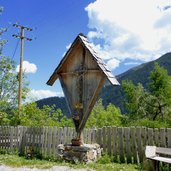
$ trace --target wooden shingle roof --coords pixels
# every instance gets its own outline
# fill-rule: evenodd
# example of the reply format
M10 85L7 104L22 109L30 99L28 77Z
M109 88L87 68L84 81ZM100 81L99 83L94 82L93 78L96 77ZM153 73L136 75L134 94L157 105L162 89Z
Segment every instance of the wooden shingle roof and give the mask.
M105 74L108 81L113 85L119 85L119 83L116 79L114 75L112 73L107 67L107 66L103 61L101 57L100 59L100 56L95 50L91 44L85 36L81 33L76 37L76 38L69 49L66 53L61 61L51 76L47 82L48 85L53 85L56 80L57 78L58 80L59 72L58 74L59 69L60 69L67 58L73 49L76 43L81 42L82 46L87 50L88 50L91 55L92 55L93 59L97 64L100 70Z

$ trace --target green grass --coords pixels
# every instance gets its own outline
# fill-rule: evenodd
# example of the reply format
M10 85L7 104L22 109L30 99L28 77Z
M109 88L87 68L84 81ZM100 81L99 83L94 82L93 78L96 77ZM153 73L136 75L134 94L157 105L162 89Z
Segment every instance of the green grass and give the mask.
M67 163L60 161L52 161L35 159L29 160L24 157L19 157L18 155L0 154L0 165L6 165L12 167L23 167L23 166L31 168L47 169L58 165L62 166L66 166L74 168L78 168L93 169L99 171L136 171L138 170L138 166L137 165L129 164L121 164L109 162L108 160L106 161L108 162L104 163L104 159L102 163L100 159L98 162L89 164L83 164L77 163L79 164L73 164Z

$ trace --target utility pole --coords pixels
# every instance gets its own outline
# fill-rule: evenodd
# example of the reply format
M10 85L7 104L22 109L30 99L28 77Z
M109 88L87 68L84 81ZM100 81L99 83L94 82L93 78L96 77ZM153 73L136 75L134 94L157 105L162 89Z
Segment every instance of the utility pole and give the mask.
M32 31L32 29L27 27L21 26L23 25L13 24L13 26L19 28L20 30L20 35L15 35L17 34L12 35L13 37L18 38L21 40L20 56L20 60L19 75L19 82L18 97L18 102L19 116L20 114L22 103L22 86L23 70L23 61L24 45L24 40L32 41L31 40L33 39L29 38L28 38L24 36L24 32L25 30L30 31Z

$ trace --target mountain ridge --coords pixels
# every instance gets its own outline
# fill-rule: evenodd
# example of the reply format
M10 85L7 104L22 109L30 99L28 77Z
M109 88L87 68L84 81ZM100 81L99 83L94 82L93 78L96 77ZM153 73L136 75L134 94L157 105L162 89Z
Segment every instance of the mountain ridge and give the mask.
M148 88L148 79L153 68L155 62L158 62L160 66L162 66L168 70L169 75L171 75L171 52L165 54L159 58L153 61L147 62L139 65L130 69L123 73L116 76L116 77L121 84L122 80L132 80L134 84L140 83L146 88ZM99 94L99 98L102 98L103 102L103 105L106 106L110 103L114 104L115 105L121 109L122 113L126 112L125 111L123 102L124 100L124 94L121 86L116 86L106 85L108 86L104 86L100 95ZM51 97L49 98L43 99L36 101L38 107L41 108L42 108L43 105L47 105L52 106L54 103L56 106L56 108L61 108L63 114L69 117L69 111L64 97Z

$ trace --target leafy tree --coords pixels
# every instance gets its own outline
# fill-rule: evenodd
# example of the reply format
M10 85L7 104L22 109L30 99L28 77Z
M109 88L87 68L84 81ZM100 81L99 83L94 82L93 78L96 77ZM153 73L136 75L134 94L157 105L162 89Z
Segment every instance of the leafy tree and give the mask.
M26 126L59 126L57 127L71 126L69 127L73 126L72 120L67 118L66 116L63 116L61 109L55 109L55 106L50 107L48 106L43 106L43 108L41 109L38 108L36 104L37 103L30 103L25 105L24 104L22 111L23 111L20 117L20 124ZM11 125L15 125L16 119L14 114L14 118L12 119L11 120ZM17 111L16 112L17 114Z
M2 39L2 34L8 30L5 28L0 28L0 56L2 53L3 48L4 44L8 41ZM1 15L3 11L3 7L0 6L0 15Z
M129 113L129 117L134 119L138 118L144 114L142 106L143 106L143 101L144 89L142 85L143 84L134 85L132 81L125 80L123 81L122 82L122 86L124 90L125 94L125 101L124 101L126 108Z
M3 56L1 56L0 59L0 67L1 65L0 72L0 100L1 110L6 111L8 108L16 105L17 95L18 82L17 77L17 73L15 71L15 66L13 62L10 58L7 58ZM9 105L10 103L10 107Z
M2 51L3 51L4 44L8 41L2 39L2 34L8 29L0 28L0 112L1 118L3 115L3 120L7 120L6 121L12 117L13 117L14 113L11 111L17 107L18 87L18 74L16 71L16 67L14 61L9 58L4 56ZM25 99L28 91L28 83L23 79L24 80L23 89L23 99ZM2 13L3 9L4 8L0 7L0 14ZM24 75L23 76L24 78Z
M162 67L161 67L156 63L155 62L154 69L151 74L149 78L150 80L149 88L151 95L151 105L154 109L153 120L155 120L158 116L163 118L163 115L168 113L171 107L171 76L169 76L167 70Z
M2 55L0 57L0 94L0 107L1 105L0 111L10 113L11 110L17 107L18 95L18 73L16 72L16 68L13 61L9 58L6 57ZM24 82L23 87L23 94L22 98L25 99L28 92L28 84L25 80Z
M128 112L129 118L136 120L136 119L147 118L151 120L161 119L164 120L164 116L166 121L167 119L165 118L170 118L171 112L171 76L168 75L167 70L155 63L154 68L154 69L151 73L149 79L150 83L149 84L149 90L145 90L143 86L141 84L135 85L130 81L123 81L122 83L125 94L125 104Z
M122 121L122 116L119 108L116 108L113 104L109 104L106 108L106 110L103 106L102 103L102 99L100 99L96 104L91 113L86 124L86 127L95 127L112 126L117 126L121 125Z
M0 125L9 125L10 121L8 118L7 113L3 112L0 111Z
M11 58L5 58L7 57L3 56L2 52L4 45L7 41L3 40L2 37L3 33L8 30L0 27L0 103L1 109L0 107L0 112L5 112L10 108L14 106L16 99L16 95L17 77L16 75L14 62L9 59ZM3 9L3 7L0 7L0 14L2 13Z

